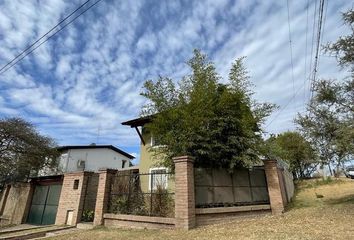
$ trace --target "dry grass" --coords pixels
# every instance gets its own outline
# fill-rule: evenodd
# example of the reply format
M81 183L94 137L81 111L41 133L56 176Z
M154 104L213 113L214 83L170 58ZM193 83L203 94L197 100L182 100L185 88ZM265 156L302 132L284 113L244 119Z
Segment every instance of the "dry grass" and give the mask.
M198 228L189 231L175 230L143 230L111 229L101 228L69 235L63 235L52 239L60 240L81 239L133 239L135 240L142 239L216 239L220 240L227 239L354 239L354 181L346 180L342 180L323 185L308 181L299 184L297 195L294 202L290 207L286 213L280 216L269 216L271 215L242 219L227 223ZM321 194L323 198L318 198Z

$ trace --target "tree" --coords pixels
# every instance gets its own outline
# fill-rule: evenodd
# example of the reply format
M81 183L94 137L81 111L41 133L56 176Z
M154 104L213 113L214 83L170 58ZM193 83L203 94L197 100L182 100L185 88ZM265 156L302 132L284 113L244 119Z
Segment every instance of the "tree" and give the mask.
M344 163L350 159L354 152L354 124L353 111L346 111L347 107L353 107L353 103L347 98L346 94L343 90L345 83L337 83L326 80L321 80L315 84L315 94L307 108L308 112L302 115L298 115L296 122L300 125L300 130L303 134L314 146L318 150L322 166L323 165L327 165L332 173L331 166L335 166L338 172L340 168L344 168Z
M25 180L28 177L33 173L37 173L41 169L46 168L52 168L56 166L58 154L55 142L51 138L40 135L32 124L20 118L9 118L0 120L0 184Z
M163 147L150 149L161 160L161 164L173 168L172 157L180 155L190 155L195 157L196 166L209 167L221 167L233 169L238 166L249 166L259 160L259 146L262 141L260 125L271 112L274 106L266 103L260 104L252 100L252 93L249 89L250 84L248 74L243 64L243 58L237 59L232 66L229 76L229 84L220 84L221 77L217 74L214 64L208 61L207 56L195 49L193 58L187 62L191 69L191 74L184 77L176 85L172 79L164 77L159 77L156 82L149 80L144 83L145 91L141 94L149 100L142 110L143 115L153 115L153 121L146 126L147 130L151 132Z
M340 66L343 67L349 67L351 72L353 73L354 69L353 70L354 56L354 10L352 9L351 9L346 12L342 14L342 16L344 23L345 24L349 26L351 30L350 34L346 36L341 36L337 41L333 43L329 43L325 46L325 50L329 53L333 54L337 59Z
M296 132L292 132L288 132L282 133L276 136L272 136L265 142L268 148L268 152L267 156L270 158L281 159L289 164L289 169L293 174L294 178L299 179L311 177L312 173L317 169L318 161L318 157L316 152L311 145L300 133Z
M335 43L330 43L325 47L326 51L334 54L337 58L339 65L343 68L349 68L351 75L343 81L329 80L321 80L314 83L314 96L308 105L306 114L298 115L296 122L300 125L300 129L306 138L312 142L319 152L322 165L328 165L331 172L331 165L335 165L338 171L340 167L344 166L345 161L349 160L354 155L354 61L354 11L350 10L343 14L344 22L349 25L352 31L350 35L342 37Z

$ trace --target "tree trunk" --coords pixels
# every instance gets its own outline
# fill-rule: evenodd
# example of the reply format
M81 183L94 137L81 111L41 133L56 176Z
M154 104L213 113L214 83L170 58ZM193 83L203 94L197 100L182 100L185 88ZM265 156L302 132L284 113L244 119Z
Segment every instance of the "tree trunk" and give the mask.
M330 171L330 176L333 176L333 172L331 168L330 163L328 163L329 173Z

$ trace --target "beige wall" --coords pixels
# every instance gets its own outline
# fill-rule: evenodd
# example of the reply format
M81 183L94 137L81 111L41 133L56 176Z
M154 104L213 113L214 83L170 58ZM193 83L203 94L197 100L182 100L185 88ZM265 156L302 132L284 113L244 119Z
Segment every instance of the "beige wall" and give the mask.
M142 133L143 138L145 142L145 146L142 142L140 145L140 158L139 169L139 173L149 173L150 168L158 167L159 161L158 163L158 158L153 156L153 154L149 151L151 147L151 134L146 131L143 130ZM141 176L140 178L141 188L143 192L148 192L149 190L149 176ZM171 174L168 181L168 189L172 191L174 191L174 178Z
M5 203L0 221L0 225L19 224L23 223L26 219L31 198L33 189L30 183L17 183L16 185L8 186L10 189L6 201L4 198Z

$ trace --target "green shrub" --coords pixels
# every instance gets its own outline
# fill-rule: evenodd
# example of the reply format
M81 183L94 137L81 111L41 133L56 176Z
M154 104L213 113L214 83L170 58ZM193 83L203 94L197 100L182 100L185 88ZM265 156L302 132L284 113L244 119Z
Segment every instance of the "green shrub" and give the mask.
M117 214L128 214L129 212L128 199L124 196L116 196L111 202L111 207L110 212Z
M151 215L162 217L172 217L174 214L174 201L170 194L169 194L167 189L166 189L161 186L157 186L157 189L153 192L151 196L152 199L151 204L152 202L151 211Z
M82 216L81 221L86 222L93 222L94 218L94 211L92 210L84 210Z

